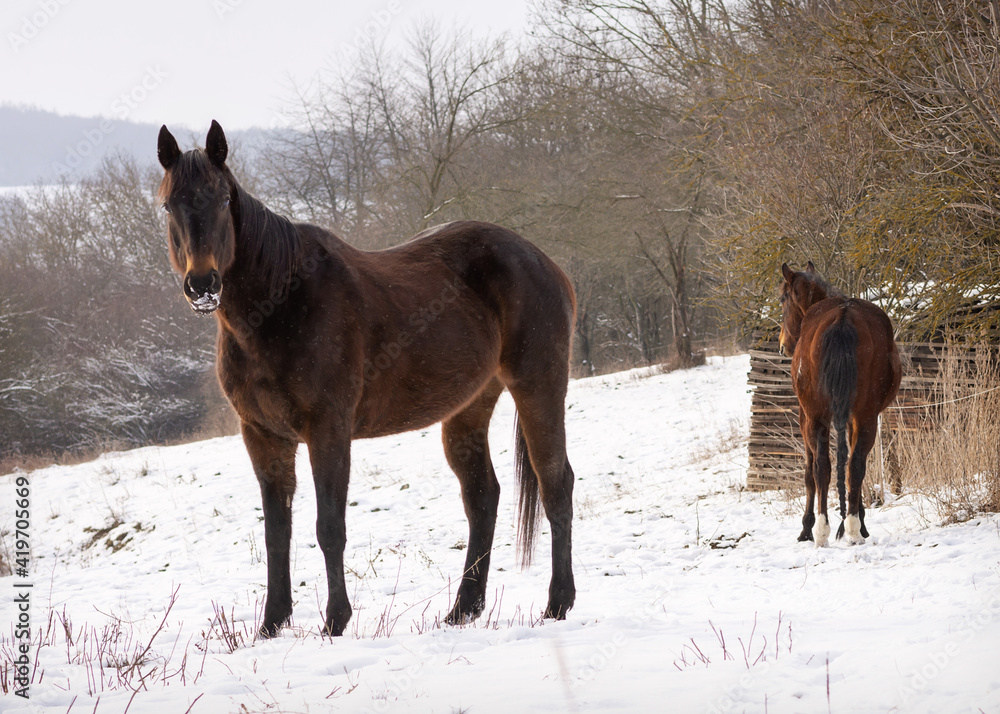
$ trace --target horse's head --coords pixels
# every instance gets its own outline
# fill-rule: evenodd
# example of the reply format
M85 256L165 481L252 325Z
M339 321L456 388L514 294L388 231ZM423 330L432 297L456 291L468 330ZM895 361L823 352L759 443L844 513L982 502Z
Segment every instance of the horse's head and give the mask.
M831 290L827 283L820 277L811 261L809 261L806 270L800 272L794 271L785 263L780 267L784 281L780 290L780 302L782 310L782 320L779 338L779 349L782 355L789 356L793 355L800 333L802 320L806 312L812 305L828 296Z
M230 204L234 198L236 184L225 164L228 151L227 141L220 125L213 121L207 136L206 147L182 153L175 139L164 125L161 129L158 141L158 158L165 171L159 195L167 215L167 227L170 259L174 267L183 277L183 291L191 306L198 313L207 314L219 308L225 273L235 260L235 238L234 219Z

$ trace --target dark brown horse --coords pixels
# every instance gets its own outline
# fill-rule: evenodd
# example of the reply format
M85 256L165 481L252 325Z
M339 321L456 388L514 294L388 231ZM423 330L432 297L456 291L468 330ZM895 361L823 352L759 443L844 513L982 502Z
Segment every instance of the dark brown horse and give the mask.
M170 259L183 278L183 291L194 311L215 314L218 322L217 376L241 420L242 433L262 494L269 578L261 635L273 637L292 614L289 557L297 443L307 443L317 498L317 537L326 561L329 594L323 631L340 636L351 616L343 565L351 441L419 429L441 421L446 458L458 477L470 530L467 558L448 623L462 623L478 616L483 608L500 489L490 458L486 432L495 405L504 387L511 391L517 410L516 462L520 487L519 547L525 562L531 556L539 497L552 529L552 573L545 616L562 619L574 603L575 589L571 565L571 529L574 476L566 455L564 408L576 298L565 274L535 246L511 231L486 223L458 222L430 229L397 248L376 252L359 251L326 230L277 216L241 188L226 165L228 149L223 129L213 121L204 149L182 153L166 126L159 131L158 156L165 172L160 191L167 217Z
M829 441L831 424L837 433L837 482L842 522L837 534L838 540L846 533L849 544L861 544L868 535L864 520L861 488L865 474L866 460L877 435L879 414L894 400L901 380L901 368L891 322L885 312L871 302L843 296L822 279L810 261L805 272L795 272L785 263L781 268L784 280L780 294L783 316L779 342L783 354L792 356L791 370L794 389L800 403L800 427L806 450L806 509L802 520L803 528L798 540L814 540L817 547L827 546L830 532L827 503L831 472ZM819 495L819 518L814 515L814 496ZM845 511L845 466L848 473Z

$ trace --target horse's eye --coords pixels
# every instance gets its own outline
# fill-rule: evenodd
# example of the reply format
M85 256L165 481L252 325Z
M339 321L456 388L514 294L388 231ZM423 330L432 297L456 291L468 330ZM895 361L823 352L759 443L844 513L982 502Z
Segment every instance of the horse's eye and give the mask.
M230 205L230 198L226 197L222 202L221 206L224 208Z
M167 203L163 203L162 205L162 209L167 213L171 213L171 209Z

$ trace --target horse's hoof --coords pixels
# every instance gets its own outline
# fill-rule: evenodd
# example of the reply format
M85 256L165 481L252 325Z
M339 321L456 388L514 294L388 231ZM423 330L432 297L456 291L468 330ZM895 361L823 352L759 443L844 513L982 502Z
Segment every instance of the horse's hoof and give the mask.
M574 585L571 580L568 584L559 586L550 585L548 601L546 608L543 614L544 619L564 620L567 614L574 604L576 592Z
M446 617L444 621L446 625L455 626L462 626L470 624L479 616L473 613L465 612L454 608Z
M342 635L351 617L351 610L349 607L345 610L336 611L332 614L328 612L327 618L321 630L321 634L331 637L338 637Z
M479 595L471 595L459 593L453 607L445 619L446 624L459 626L469 624L480 616L485 608L485 596L481 594Z
M349 603L345 600L339 604L337 599L331 597L326 610L326 616L324 624L320 629L322 635L330 637L338 637L342 635L352 616L352 610Z
M333 623L326 623L320 630L321 635L329 637L341 637L346 627L346 623L339 626Z
M842 526L846 534L846 539L849 544L854 545L860 545L865 543L865 539L862 535L862 531L860 519L854 515L848 515L845 520Z
M263 639L268 639L277 637L284 626L290 623L292 614L292 608L290 602L287 606L277 605L276 606L273 601L265 603L262 622L257 632L258 638Z
M831 530L829 524L828 518L824 515L820 515L817 519L812 532L814 542L817 548L827 547L829 543L829 538Z
M257 634L259 639L269 639L279 636L282 626L279 622L275 624L262 624L258 630Z
M546 619L565 620L568 612L572 607L573 603L571 600L569 603L557 603L550 601L543 614L543 618Z
M797 538L797 542L802 542L813 541L813 537L812 533L808 530L804 529Z
M484 608L482 606L462 607L457 602L445 619L446 625L461 626L469 624L478 618Z

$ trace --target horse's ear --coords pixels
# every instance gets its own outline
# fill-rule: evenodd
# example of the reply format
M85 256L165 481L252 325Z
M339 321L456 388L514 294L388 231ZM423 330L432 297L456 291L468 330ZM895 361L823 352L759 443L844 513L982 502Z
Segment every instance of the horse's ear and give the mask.
M176 163L181 156L181 152L175 138L163 124L159 132L157 153L158 159L162 167L167 170L171 169Z
M211 161L220 168L224 165L228 154L228 144L223 130L217 121L213 120L206 139L206 152Z
M808 261L806 271L807 272L811 274L815 274L816 273L816 269L812 261Z
M787 263L782 263L781 269L782 275L786 281L790 283L794 277L794 271L789 267Z

